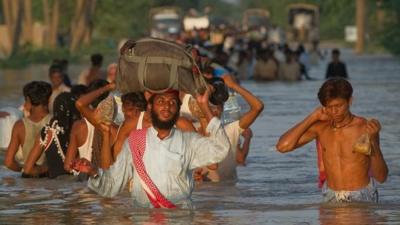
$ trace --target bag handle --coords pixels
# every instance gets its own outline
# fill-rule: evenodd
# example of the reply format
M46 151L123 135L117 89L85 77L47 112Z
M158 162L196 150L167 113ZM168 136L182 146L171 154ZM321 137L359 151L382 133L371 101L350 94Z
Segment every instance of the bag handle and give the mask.
M150 91L154 93L162 93L172 88L175 83L177 79L177 72L178 64L176 63L169 64L171 67L169 79L169 83L167 88L159 90L154 90L147 87L146 88L145 81L145 74L147 71L147 65L148 67L150 57L145 56L147 57L136 57L140 59L139 61L138 72L138 79L139 83L142 88L142 89ZM164 58L162 57L157 57L160 58Z
M147 56L145 60L144 61L143 56L136 56L134 53L134 47L132 46L129 50L129 54L120 54L125 60L130 62L139 63L138 73L139 83L143 89L149 90L153 92L158 93L164 92L172 87L174 83L177 79L177 67L180 66L190 69L194 69L192 68L195 67L199 74L199 80L194 80L197 85L202 86L207 86L207 82L205 81L202 73L196 62L191 54L185 49L181 46L177 44L166 41L161 39L153 38L142 38L134 43L147 42L157 42L167 44L177 48L181 48L185 55L187 55L190 61L182 59L181 60L164 57L151 56ZM146 70L146 62L151 63L162 63L171 65L170 80L168 88L160 90L152 90L144 86L144 73ZM195 89L195 92L199 93L200 90ZM143 60L145 63L143 65Z

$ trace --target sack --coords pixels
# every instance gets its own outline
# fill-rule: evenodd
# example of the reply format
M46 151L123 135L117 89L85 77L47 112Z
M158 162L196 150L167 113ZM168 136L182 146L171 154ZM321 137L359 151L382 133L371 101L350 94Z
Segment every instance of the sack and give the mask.
M118 108L117 110L117 105L112 95L109 95L108 97L101 101L98 105L95 110L95 115L96 119L98 122L108 124L108 125L112 123L115 118L117 114Z
M127 41L121 49L119 62L118 73L116 80L117 88L123 94L128 92L137 91L143 91L147 90L156 93L162 93L169 89L179 90L190 94L194 96L205 92L207 84L190 53L182 46L173 42L152 38L145 38L137 41Z

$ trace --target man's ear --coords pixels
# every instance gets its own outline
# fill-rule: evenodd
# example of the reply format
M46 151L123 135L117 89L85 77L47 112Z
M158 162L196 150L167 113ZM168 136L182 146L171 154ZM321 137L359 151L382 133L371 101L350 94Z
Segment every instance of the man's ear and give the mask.
M24 102L23 106L25 110L29 111L32 107L31 101L29 97L26 97Z
M350 97L349 102L350 107L351 106L353 102L353 97L354 96Z

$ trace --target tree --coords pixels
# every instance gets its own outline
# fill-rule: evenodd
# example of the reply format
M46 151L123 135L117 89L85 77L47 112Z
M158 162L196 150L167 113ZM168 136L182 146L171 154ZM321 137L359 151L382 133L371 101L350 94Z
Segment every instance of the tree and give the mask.
M380 41L385 48L386 49L394 54L399 55L400 55L400 38L399 40L400 34L400 1L396 0L388 0L384 1L382 6L385 11L385 25L381 33L380 34Z
M22 27L23 8L24 4L23 0L16 0L11 2L11 5L12 9L11 10L13 14L12 19L12 37L12 41L10 57L14 56L17 52L19 47L19 43L21 35Z
M32 19L32 1L30 0L24 0L24 11L23 30L23 39L24 43L32 43L33 26Z
M70 52L74 52L83 40L88 44L90 43L91 36L93 24L92 19L94 13L96 0L77 0L76 3L75 13L74 18L71 25L71 39Z

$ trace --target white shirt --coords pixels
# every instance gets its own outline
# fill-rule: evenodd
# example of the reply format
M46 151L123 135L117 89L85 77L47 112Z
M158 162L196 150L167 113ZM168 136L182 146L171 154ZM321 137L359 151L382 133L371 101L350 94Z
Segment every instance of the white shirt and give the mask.
M219 162L225 158L229 150L230 144L219 119L213 118L209 123L206 130L211 134L207 138L193 132L183 132L174 128L171 131L170 135L162 140L158 138L156 130L152 127L147 130L146 139L146 149L143 158L144 165L149 176L162 194L169 200L181 208L193 208L191 198L191 196L194 186L192 175L192 170L199 167ZM133 178L133 190L131 194L135 206L144 207L148 208L152 206L140 183L138 176L134 169L131 151L127 140L125 142L123 148L113 165L107 170L99 170L99 177L95 179L90 178L88 182L89 188L104 196L111 197L121 192L126 184Z
M92 147L94 135L94 131L95 129L93 125L85 118L84 119L84 120L86 124L88 132L87 133L87 137L85 143L81 146L78 147L79 156L80 158L84 158L90 161L92 160L92 155L93 149Z
M82 85L86 85L87 87L88 83L87 85L86 79L89 73L89 69L86 69L84 70L80 73L78 77L78 81L77 83Z
M64 84L62 84L57 88L52 90L52 93L49 99L49 110L50 114L53 114L54 110L54 102L57 96L63 92L70 92L70 88Z
M218 165L218 173L221 181L229 181L236 180L237 178L237 174L236 170L237 164L236 158L237 152L237 147L241 133L245 130L239 126L239 120L236 121L228 124L224 126L224 129L229 140L230 144L230 148L228 154L223 161L221 161Z
M193 115L189 107L189 102L192 97L193 96L189 94L185 94L182 100L182 102L180 110L180 116L184 117L192 121L198 121L198 119L194 116Z
M230 143L230 148L228 153L226 157L218 164L218 168L216 171L208 169L207 167L202 168L208 170L207 178L214 182L227 181L237 181L237 169L236 171L237 163L236 159L237 151L237 145L238 145L241 133L245 130L239 126L239 119L233 122L223 126Z

